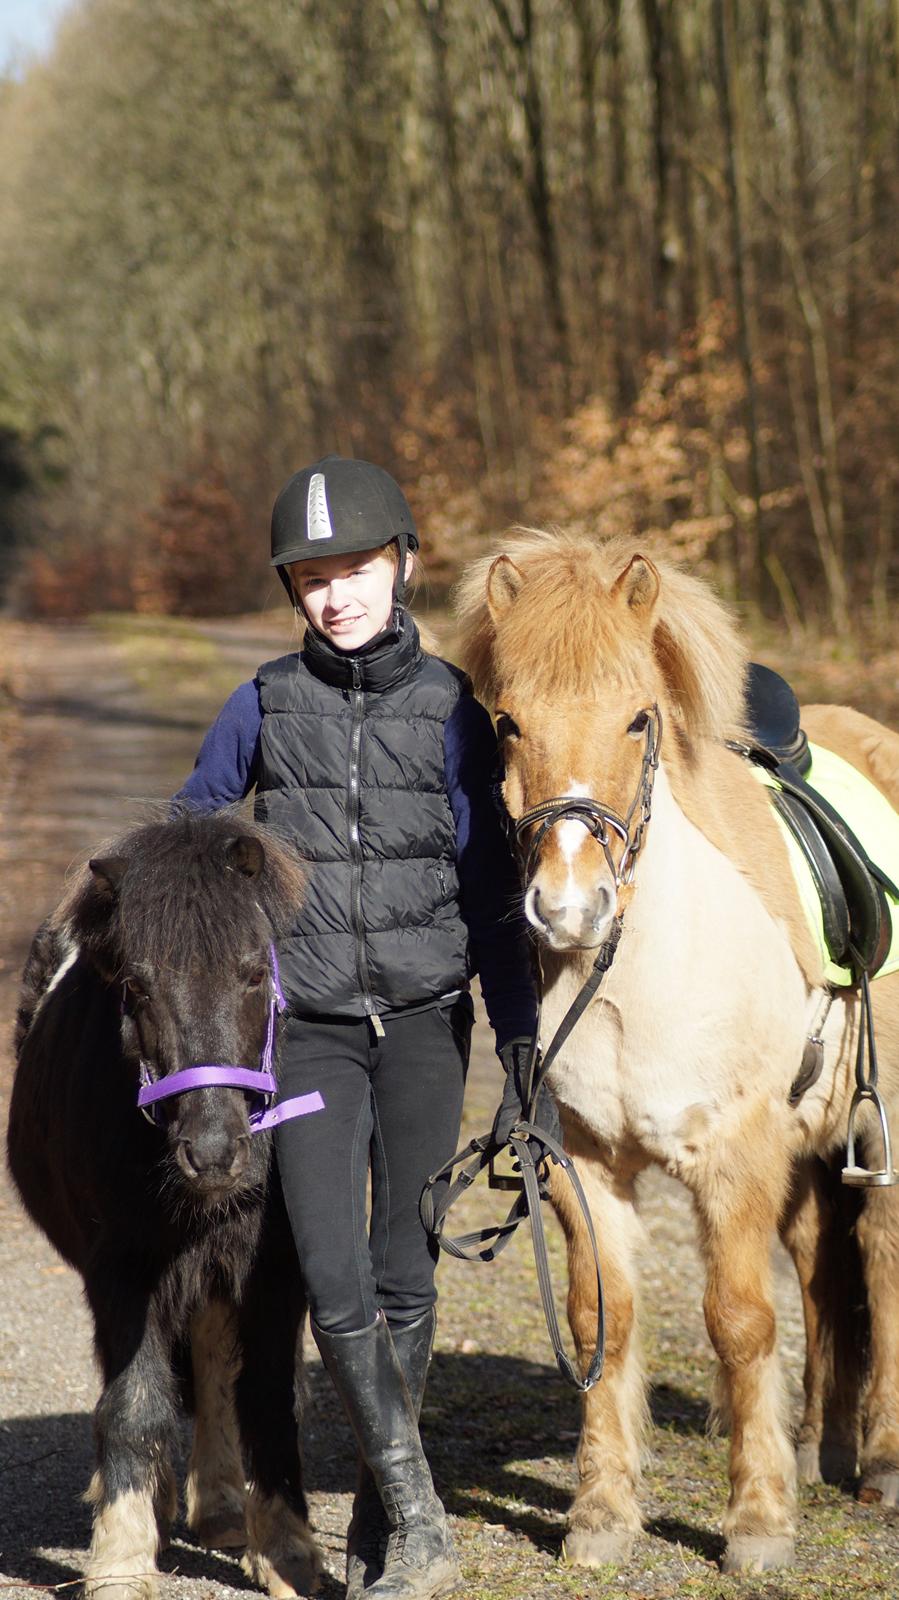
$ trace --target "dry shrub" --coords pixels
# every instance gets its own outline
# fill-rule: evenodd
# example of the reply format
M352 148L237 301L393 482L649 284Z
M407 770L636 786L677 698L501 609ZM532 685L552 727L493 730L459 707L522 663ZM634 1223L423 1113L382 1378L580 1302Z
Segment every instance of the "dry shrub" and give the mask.
M139 517L132 545L129 573L133 607L137 612L198 615L214 615L235 611L256 600L259 590L259 564L246 514L217 467L208 467L193 477L171 481L164 486L157 504Z

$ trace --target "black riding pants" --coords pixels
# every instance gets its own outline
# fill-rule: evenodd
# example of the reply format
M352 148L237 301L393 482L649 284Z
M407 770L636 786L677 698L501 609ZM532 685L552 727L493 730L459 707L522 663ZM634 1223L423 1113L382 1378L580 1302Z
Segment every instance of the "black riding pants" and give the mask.
M416 1321L435 1301L434 1273L437 1252L419 1217L419 1199L426 1179L457 1149L472 1019L471 997L464 995L451 1004L384 1020L385 1038L376 1038L369 1021L286 1018L278 1050L279 1100L319 1089L326 1109L285 1123L276 1129L275 1144L284 1194L314 1321L331 1333L355 1331L370 1324L381 1307L393 1326ZM366 1199L369 1174L371 1179L371 1217L368 1221Z

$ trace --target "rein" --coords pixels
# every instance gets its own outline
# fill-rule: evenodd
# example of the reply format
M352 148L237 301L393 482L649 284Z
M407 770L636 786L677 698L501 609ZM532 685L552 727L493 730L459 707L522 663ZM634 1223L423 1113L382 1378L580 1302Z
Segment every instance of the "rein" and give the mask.
M536 1269L545 1320L558 1366L563 1376L579 1391L589 1391L602 1375L605 1349L604 1297L599 1252L588 1204L571 1156L534 1121L539 1096L552 1064L598 990L616 954L623 927L623 913L617 911L608 936L597 952L590 972L542 1056L538 1044L543 1001L541 981L538 1015L528 1068L528 1115L513 1126L507 1142L518 1162L522 1180L494 1179L491 1186L521 1188L504 1221L454 1237L443 1231L448 1210L487 1166L491 1171L498 1149L489 1133L473 1140L427 1180L419 1205L423 1223L442 1249L459 1259L489 1261L499 1256L524 1218L530 1218ZM553 1292L540 1202L549 1196L550 1161L564 1170L577 1198L592 1249L597 1289L597 1333L594 1352L583 1377L563 1348ZM624 818L594 799L560 796L540 803L511 824L520 851L524 830L538 824L524 863L525 889L533 875L542 844L549 829L562 820L579 819L600 842L618 890L631 884L650 817L654 776L658 766L663 722L657 704L648 713L643 761L635 795ZM610 829L625 845L616 867L610 848ZM462 1168L453 1180L455 1167Z
M161 1101L198 1089L212 1087L238 1088L247 1093L255 1104L248 1114L250 1133L255 1134L272 1128L287 1120L323 1109L324 1102L320 1093L315 1091L272 1106L271 1101L277 1090L277 1082L272 1069L277 1016L286 1009L275 948L270 947L271 974L271 990L265 1040L257 1069L226 1063L194 1064L166 1077L154 1079L150 1065L144 1057L140 1057L140 1085L136 1103L148 1120L156 1126L163 1125L158 1108ZM123 1011L126 990L123 985Z

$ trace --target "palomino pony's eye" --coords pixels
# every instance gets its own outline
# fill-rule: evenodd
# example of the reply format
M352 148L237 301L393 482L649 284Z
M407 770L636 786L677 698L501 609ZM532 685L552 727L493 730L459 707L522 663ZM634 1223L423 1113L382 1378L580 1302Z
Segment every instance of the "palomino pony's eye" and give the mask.
M511 716L505 712L501 711L497 713L496 726L497 738L501 742L508 738L520 738L520 730L517 724Z
M637 736L645 731L649 721L649 712L644 709L638 712L629 726L627 730L629 735Z
M140 980L133 976L129 976L124 979L124 986L135 1003L146 1001L149 997L146 990Z

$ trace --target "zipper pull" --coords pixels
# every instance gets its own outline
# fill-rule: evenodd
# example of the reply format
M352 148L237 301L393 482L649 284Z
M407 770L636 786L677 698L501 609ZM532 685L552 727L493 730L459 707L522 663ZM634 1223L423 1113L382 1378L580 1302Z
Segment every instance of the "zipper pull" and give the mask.
M375 1013L371 1013L368 1019L372 1029L375 1038L380 1040L386 1037L385 1030L380 1016Z
M353 660L351 663L352 681L353 690L361 690L361 669L357 661Z

